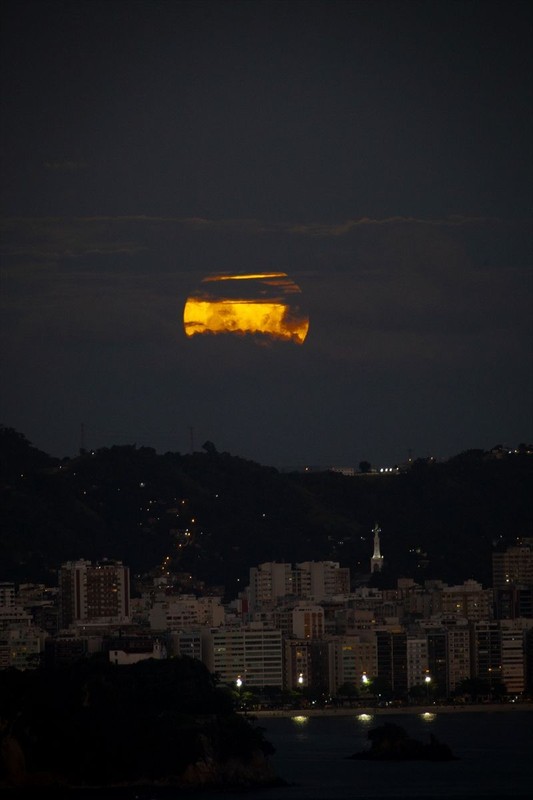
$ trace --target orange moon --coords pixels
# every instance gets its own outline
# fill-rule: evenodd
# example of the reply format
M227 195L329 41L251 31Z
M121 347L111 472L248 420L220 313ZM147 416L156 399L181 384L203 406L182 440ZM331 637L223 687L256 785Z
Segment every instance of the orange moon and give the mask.
M199 289L191 293L186 302L183 317L184 330L187 337L199 335L258 335L275 340L289 341L302 345L309 330L309 317L300 308L301 290L284 272L242 274L222 273L210 275L203 279Z

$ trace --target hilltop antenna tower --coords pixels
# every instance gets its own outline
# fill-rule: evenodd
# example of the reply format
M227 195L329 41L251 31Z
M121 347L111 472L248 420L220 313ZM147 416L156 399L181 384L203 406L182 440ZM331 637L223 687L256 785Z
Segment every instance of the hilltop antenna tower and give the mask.
M374 548L373 555L371 559L371 573L379 572L382 570L383 562L383 557L380 551L380 542L379 535L382 531L376 522L373 529L374 537Z

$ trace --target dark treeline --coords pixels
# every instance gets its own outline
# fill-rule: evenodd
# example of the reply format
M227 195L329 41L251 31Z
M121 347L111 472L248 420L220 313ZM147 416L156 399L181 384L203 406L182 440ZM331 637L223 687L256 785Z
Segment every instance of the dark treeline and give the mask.
M268 758L274 749L253 721L235 712L233 699L227 689L218 686L214 678L199 661L182 657L158 661L151 659L127 666L112 665L105 655L99 655L56 670L0 670L0 787L22 787L59 785L72 786L120 784L124 782L147 783L172 780L189 787L203 784L256 784L273 780Z
M64 560L116 558L129 565L136 574L156 568L169 556L168 569L188 573L210 585L224 585L228 599L247 583L249 567L265 561L335 560L350 568L354 580L368 572L372 548L372 529L376 521L381 528L381 546L386 564L380 579L394 585L397 577L440 578L453 584L472 577L490 587L492 548L510 544L519 537L532 536L533 457L527 448L497 458L482 450L469 450L442 462L420 460L398 475L367 474L350 477L334 472L285 473L221 451L207 441L200 452L159 454L152 448L133 445L107 447L68 459L59 459L37 450L21 433L3 426L0 430L1 529L0 548L0 580L56 582L56 571Z

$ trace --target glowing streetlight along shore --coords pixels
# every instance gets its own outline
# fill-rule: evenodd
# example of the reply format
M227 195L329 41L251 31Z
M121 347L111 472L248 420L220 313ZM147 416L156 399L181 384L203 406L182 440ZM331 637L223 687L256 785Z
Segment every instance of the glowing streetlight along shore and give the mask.
M183 322L186 336L231 334L236 335L261 335L275 340L288 341L301 345L305 340L309 327L309 318L300 308L301 290L283 271L245 274L222 274L210 275L203 279L201 287L189 296L184 307Z
M426 694L427 700L429 703L429 690L432 679L430 675L426 674L424 678L425 683L426 687Z

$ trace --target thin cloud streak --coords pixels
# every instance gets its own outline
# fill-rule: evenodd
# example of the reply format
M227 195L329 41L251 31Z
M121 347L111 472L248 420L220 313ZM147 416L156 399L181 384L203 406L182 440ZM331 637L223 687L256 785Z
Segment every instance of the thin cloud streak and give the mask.
M180 230L201 234L223 232L246 236L285 235L316 239L340 239L365 229L380 228L417 228L467 229L488 226L501 228L529 226L531 220L508 220L492 218L455 216L431 219L397 216L379 219L366 217L337 223L272 223L255 219L209 219L205 218L137 215L119 216L57 217L7 217L0 220L2 239L0 253L7 258L26 257L52 259L118 254L135 256L160 244L162 233L179 235ZM124 238L124 228L129 236Z

